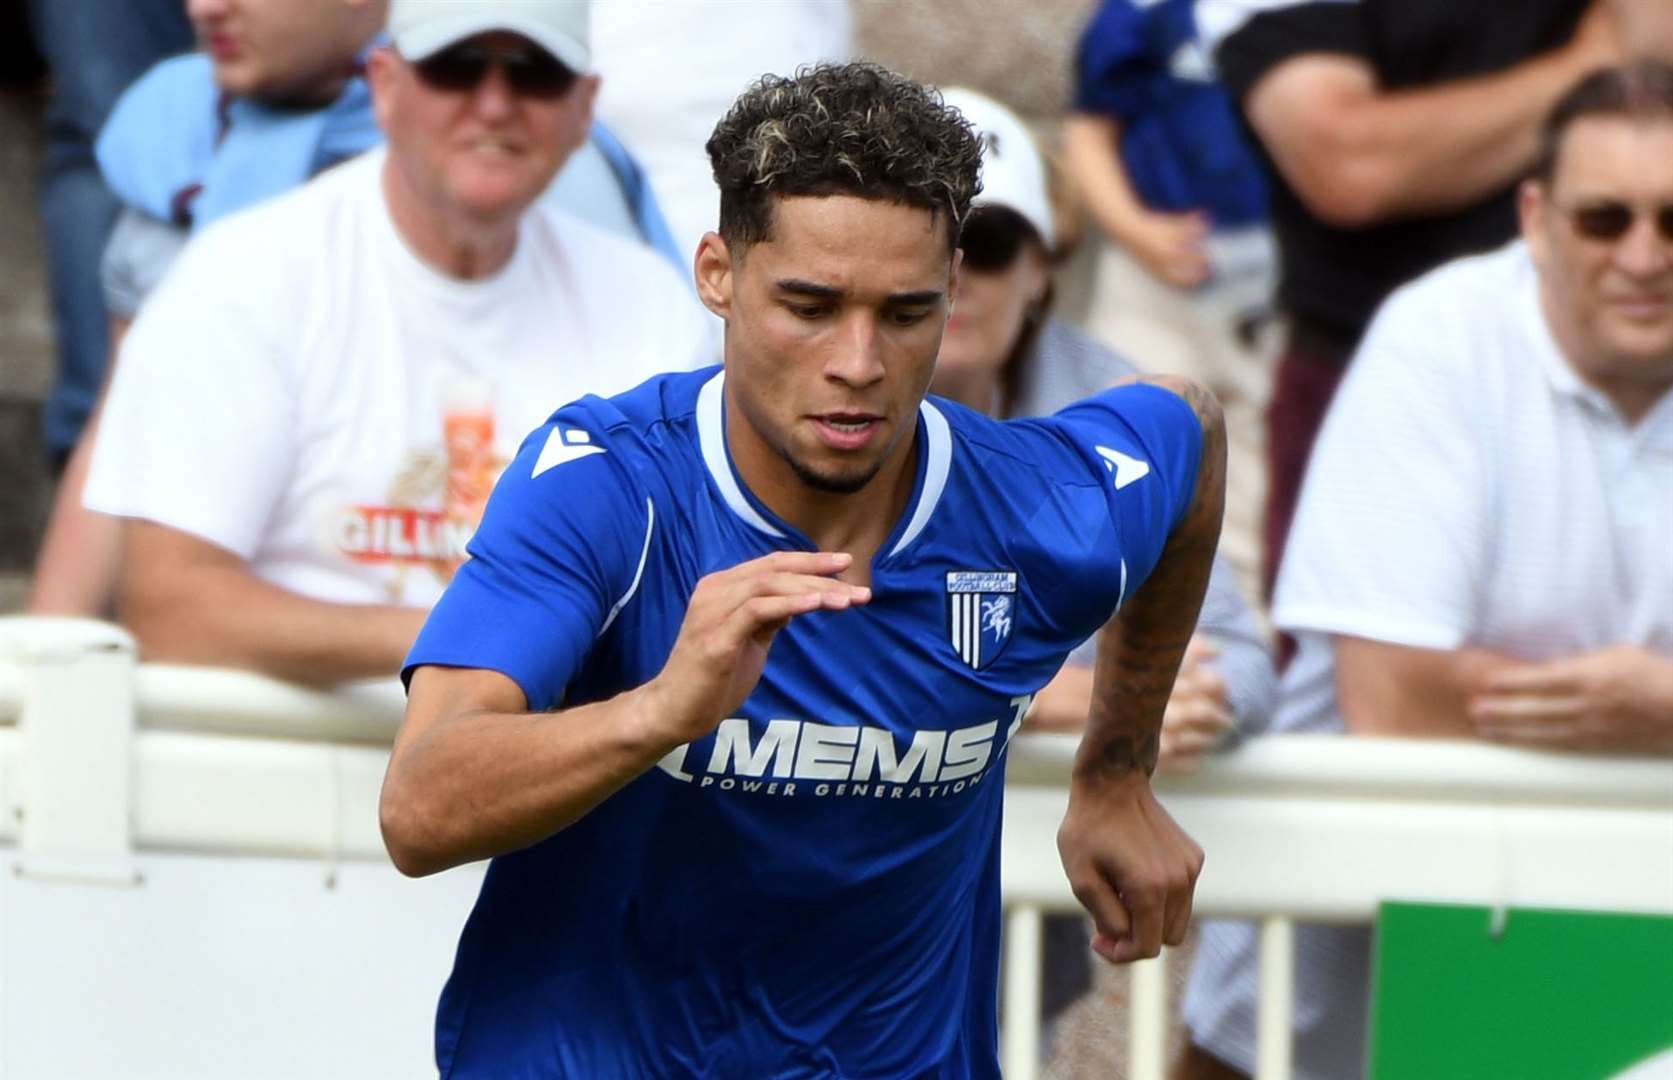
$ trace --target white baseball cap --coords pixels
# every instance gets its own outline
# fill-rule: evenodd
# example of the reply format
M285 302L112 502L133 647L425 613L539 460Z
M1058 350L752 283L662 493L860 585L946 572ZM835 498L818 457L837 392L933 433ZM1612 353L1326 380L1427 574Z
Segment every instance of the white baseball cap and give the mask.
M589 35L589 0L393 0L387 29L401 55L410 60L422 60L460 41L490 31L509 31L529 38L575 72L587 72L590 62Z
M1045 164L1032 135L1020 119L1006 107L986 96L970 89L954 87L941 90L945 104L958 110L974 127L983 147L982 179L983 189L973 202L973 206L1002 206L1017 212L1037 231L1049 251L1056 245L1055 222L1048 193Z

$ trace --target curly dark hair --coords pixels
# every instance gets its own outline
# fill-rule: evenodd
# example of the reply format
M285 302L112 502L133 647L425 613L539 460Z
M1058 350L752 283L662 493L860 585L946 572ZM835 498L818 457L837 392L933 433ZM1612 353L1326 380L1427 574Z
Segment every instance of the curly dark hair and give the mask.
M766 75L748 87L717 126L706 146L721 194L719 230L729 245L742 248L770 237L774 197L848 194L922 207L947 216L950 248L954 246L973 199L980 191L981 143L968 122L932 89L873 63L826 64L800 68L792 77Z

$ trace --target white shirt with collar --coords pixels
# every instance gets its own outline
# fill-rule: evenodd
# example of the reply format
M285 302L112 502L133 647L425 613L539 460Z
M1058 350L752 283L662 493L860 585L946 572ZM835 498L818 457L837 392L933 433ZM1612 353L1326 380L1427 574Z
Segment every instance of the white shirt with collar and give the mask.
M1485 648L1535 661L1632 643L1673 657L1673 392L1629 426L1606 396L1583 381L1558 349L1540 307L1537 273L1525 245L1517 242L1495 252L1452 262L1394 293L1377 315L1344 381L1315 446L1278 582L1273 622L1297 637L1298 654L1284 676L1275 729L1341 729L1334 688L1333 634L1429 649ZM1368 931L1308 928L1298 935L1297 1077L1357 1076L1363 1064ZM1253 1062L1254 933L1239 923L1207 928L1185 1007L1198 1044L1245 1068Z
M1537 275L1526 247L1518 241L1499 251L1453 262L1395 293L1375 319L1318 437L1278 584L1273 621L1298 637L1298 656L1287 673L1276 726L1290 729L1340 726L1334 699L1331 636L1338 633L1426 649L1485 648L1536 661L1627 643L1673 654L1673 394L1667 395L1636 425L1628 426L1608 398L1582 380L1557 347L1539 305Z

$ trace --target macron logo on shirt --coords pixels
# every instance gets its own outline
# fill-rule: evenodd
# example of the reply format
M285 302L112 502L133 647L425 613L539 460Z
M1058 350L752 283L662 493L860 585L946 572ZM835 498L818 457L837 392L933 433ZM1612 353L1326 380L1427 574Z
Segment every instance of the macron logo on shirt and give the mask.
M1132 483L1148 475L1150 471L1150 464L1113 449L1100 445L1095 447L1096 453L1103 459L1107 470L1113 474L1115 490L1120 490Z
M591 445L590 434L583 429L555 427L541 451L533 468L531 479L539 476L550 469L587 456L605 453L604 448Z

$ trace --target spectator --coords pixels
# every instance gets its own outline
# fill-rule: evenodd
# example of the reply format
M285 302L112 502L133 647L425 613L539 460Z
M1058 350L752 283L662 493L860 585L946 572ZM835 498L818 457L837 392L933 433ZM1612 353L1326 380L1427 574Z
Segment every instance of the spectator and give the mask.
M119 609L150 658L246 667L304 683L325 684L395 672L427 609L460 564L488 489L519 439L554 407L586 390L626 387L654 372L708 360L708 334L689 289L659 257L535 201L588 132L598 77L587 74L586 5L558 0L511 3L394 0L390 47L372 52L366 73L389 148L364 155L275 200L214 224L195 239L135 322L113 385L88 483L88 505L125 520Z
M192 231L289 188L382 141L364 76L366 54L386 20L389 0L187 0L203 52L161 63L125 94L97 144L102 171L125 205L122 227L138 235L118 237L106 257L107 291L128 320ZM595 127L588 141L571 156L574 177L553 184L559 205L597 216L623 233L656 246L666 240L666 226L652 199L647 201L638 167L613 136Z
M1481 5L1372 0L1201 0L1197 16L1222 78L1258 139L1272 177L1272 219L1280 252L1279 304L1289 325L1268 411L1268 491L1265 524L1265 586L1270 594L1310 447L1338 381L1375 308L1396 286L1455 256L1500 246L1515 234L1514 184L1533 160L1538 122L1562 92L1588 71L1614 62L1618 48L1607 0L1533 0L1495 5L1500 15L1485 33Z
M125 91L100 134L95 151L105 181L122 207L105 246L101 274L112 366L138 307L171 266L192 230L283 190L381 141L365 83L357 74L362 52L384 23L387 0L318 0L304 5L275 0L192 0L185 6L207 51L161 62ZM117 570L119 531L116 522L82 508L82 498L103 395L68 458L35 568L28 605L31 613L103 616L110 608Z
M716 221L719 195L703 150L714 126L746 84L765 72L788 74L802 64L849 59L853 54L853 23L848 0L661 0L653 4L627 0L603 0L593 5L592 26L595 61L604 80L597 111L639 154L667 215L682 265L688 268L700 240Z
M973 91L953 87L943 98L975 126L983 142L983 189L961 234L963 257L955 303L939 353L932 391L993 415L1043 416L1097 393L1137 369L1051 314L1051 266L1058 243L1048 166L1024 124L1004 106ZM1161 768L1186 771L1236 727L1264 726L1275 691L1275 677L1260 634L1224 560L1217 560L1203 611L1203 627L1178 680L1162 735ZM1092 649L1084 647L1072 656L1070 666L1039 695L1029 721L1039 728L1080 731L1090 697Z
M1393 294L1371 326L1320 436L1278 591L1275 621L1296 636L1299 652L1284 681L1276 727L1490 740L1536 748L1628 754L1673 754L1673 430L1673 66L1647 63L1593 74L1560 101L1545 126L1536 175L1518 191L1522 240L1496 252L1455 261ZM1299 1078L1357 1076L1363 1062L1369 931L1303 927L1298 933L1296 1064ZM1185 1003L1198 1065L1183 1076L1227 1076L1203 1051L1248 1072L1252 1059L1255 934L1244 925L1208 925Z
M1271 336L1262 333L1271 313L1276 257L1266 220L1266 187L1260 164L1245 142L1235 110L1214 75L1193 18L1193 0L1104 0L1083 32L1076 52L1076 83L1071 113L1063 125L1066 162L1090 214L1111 244L1101 245L1087 325L1095 337L1152 370L1187 375L1210 386L1226 409L1230 439L1227 515L1221 546L1252 595L1259 578L1264 446L1259 419L1271 382Z
M107 353L106 321L98 284L98 261L119 209L117 200L101 180L93 156L93 140L122 91L157 59L191 47L191 32L178 0L30 0L29 8L35 39L52 72L53 92L47 115L47 146L40 195L40 211L46 238L58 363L57 376L42 417L47 448L56 469L63 466L92 407L102 377Z
M107 305L123 330L189 235L234 211L280 193L381 141L361 69L366 48L385 23L387 0L312 0L304 5L275 0L188 0L187 8L204 51L168 60L150 70L124 94L98 138L97 155L104 177L124 206L103 263Z
M952 87L943 98L975 126L983 144L982 189L961 234L962 263L953 305L930 390L993 415L1044 416L1108 388L1114 381L1136 373L1134 367L1052 315L1052 262L1064 253L1051 168L1022 122L1001 104L972 91ZM1269 722L1277 680L1262 636L1226 560L1217 556L1199 622L1164 714L1158 769L1164 772L1189 771L1210 751ZM1052 915L1045 923L1045 983L1041 1010L1049 1020L1091 987L1092 974L1084 918ZM1034 730L1082 731L1091 705L1095 639L1075 650L1059 675L1039 693L1024 725Z
M100 167L125 206L105 251L103 274L113 360L133 316L194 232L227 214L294 187L315 174L382 141L363 73L366 51L386 20L387 0L322 0L302 6L282 0L196 0L188 6L208 52L162 62L125 93L97 142ZM97 424L96 411L63 476L33 577L29 608L33 613L105 615L114 599L119 529L113 520L83 508L82 495ZM641 169L611 133L595 122L589 140L576 151L546 193L558 206L656 248L684 271Z

